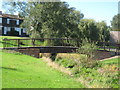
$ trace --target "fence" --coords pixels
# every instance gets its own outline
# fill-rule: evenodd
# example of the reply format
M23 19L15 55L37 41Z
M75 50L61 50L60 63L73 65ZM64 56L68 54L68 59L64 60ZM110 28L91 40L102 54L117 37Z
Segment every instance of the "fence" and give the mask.
M45 38L35 39L31 38L33 39L3 39L3 48L10 47L20 47L35 46L80 46L81 45L81 41L77 39L70 39L56 38Z
M3 46L4 48L9 47L20 47L35 46L69 46L80 47L82 42L80 39L72 39L58 38L40 38L38 39L30 38L28 39L3 39ZM110 49L108 50L113 49L120 49L120 43L112 43L108 41L109 42L94 41L91 42L97 42L96 45L100 47L98 48L105 49L103 50Z
M3 39L3 48L14 47L18 48L21 47L35 47L40 46L38 47L42 46L41 47L47 46L51 47L52 46L68 46L79 47L80 49L82 42L82 41L78 39L71 39L57 38L42 38L38 39L31 38L27 39ZM94 41L91 42L97 42L96 45L98 46L98 50L104 50L114 52L116 54L120 54L120 43L112 43L108 41L109 42Z

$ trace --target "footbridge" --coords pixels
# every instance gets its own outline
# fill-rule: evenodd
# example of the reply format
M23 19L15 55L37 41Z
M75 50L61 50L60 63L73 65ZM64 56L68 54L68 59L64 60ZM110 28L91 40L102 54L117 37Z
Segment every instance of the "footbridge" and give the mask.
M79 47L80 49L81 44L81 40L77 39L72 39L56 38L41 38L37 39L33 38L28 38L24 39L3 39L3 49L14 50L19 52L25 54L39 58L39 53L74 53L76 52ZM98 42L97 45L98 46L100 47L97 49L102 50L100 49L105 50L111 52L113 52L118 55L119 54L120 56L120 44L118 44L107 42L103 42L97 41ZM96 41L92 41L95 42L96 42Z
M74 45L77 44L78 44L78 42L76 43L77 42L73 41L73 39L69 39L55 38L47 38L35 39L31 38L33 39L3 39L3 49L12 50L18 51L18 52L32 56L39 58L39 53L72 53L77 52L75 51L79 48L78 47Z

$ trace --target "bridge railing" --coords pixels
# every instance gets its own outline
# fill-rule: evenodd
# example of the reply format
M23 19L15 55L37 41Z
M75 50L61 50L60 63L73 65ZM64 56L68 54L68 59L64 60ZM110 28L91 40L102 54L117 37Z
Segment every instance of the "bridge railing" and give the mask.
M32 38L28 38L26 39L3 39L3 48L12 47L21 47L36 46L69 46L80 47L82 42L80 39L75 39L61 38L38 38L40 39ZM100 48L104 50L108 50L110 51L112 49L116 50L116 51L120 50L120 44L118 43L112 43L108 41L109 42L97 41L91 41L93 42L97 42L96 45L100 47L98 48Z
M21 47L36 46L77 46L78 47L81 43L82 42L78 39L69 39L65 38L67 39L63 38L40 38L38 39L32 38L28 39L3 39L3 46L4 48L11 47Z

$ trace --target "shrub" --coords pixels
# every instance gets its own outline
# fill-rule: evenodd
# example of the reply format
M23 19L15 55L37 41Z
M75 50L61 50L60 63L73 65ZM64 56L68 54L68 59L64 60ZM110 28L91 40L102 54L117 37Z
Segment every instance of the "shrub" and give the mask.
M61 65L62 65L67 68L72 68L77 64L74 60L70 59L60 58L56 58L56 62L57 62Z
M86 54L88 58L93 58L96 52L97 48L96 43L91 41L86 38L84 40L83 38L82 44L80 49L78 49L78 52Z
M78 63L84 67L88 68L92 68L98 65L98 62L97 61L93 59L97 50L97 47L94 42L89 41L88 39L84 39L82 42L81 48L79 50L78 48L78 53L82 53L86 55L86 56L81 57L78 62Z

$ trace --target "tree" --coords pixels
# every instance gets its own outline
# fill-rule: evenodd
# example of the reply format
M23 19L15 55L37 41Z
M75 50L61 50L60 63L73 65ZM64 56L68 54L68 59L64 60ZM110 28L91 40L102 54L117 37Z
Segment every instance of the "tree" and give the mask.
M29 3L27 1L21 2L19 0L15 0L11 2L3 2L3 6L2 4L3 8L6 8L7 6L6 13L12 13L10 14L19 13L17 14L21 17L24 17L28 15L29 14L28 9L29 11Z
M92 19L82 19L80 23L79 24L79 29L80 29L82 33L82 37L85 38L92 40L98 40L99 36L98 33L99 35L99 31L96 25L96 22Z
M108 27L106 23L103 21L97 23L97 27L99 30L99 40L102 41L108 41L109 39L110 34L109 30L110 32L110 27Z
M4 5L9 5L9 7L8 11L12 13L17 12L15 11L19 12L19 16L24 17L24 22L21 26L25 28L27 28L27 33L28 33L30 37L35 38L40 38L38 37L47 38L52 38L50 37L57 38L79 38L81 37L81 33L78 27L78 25L80 21L84 16L80 11L76 11L75 8L69 8L69 5L65 2L19 2L19 0L14 1L16 2L8 2Z
M112 30L115 31L113 30L117 31L120 31L120 14L118 14L114 16L111 22Z
M81 22L80 21L78 28L79 26L79 30L83 33L82 34L83 39L87 38L88 39L98 41L98 40L102 41L106 40L104 41L108 41L109 39L109 31L110 29L104 21L98 22L94 21L96 20L90 19L82 19Z
M45 38L78 38L77 33L78 31L79 33L78 24L83 17L84 15L78 11L77 11L73 8L69 8L67 3L63 2L45 2L43 3L36 3L36 5L32 6L31 8L30 6L29 14L26 18L25 16L24 24L23 22L22 26L27 28L27 32L32 38L36 38L40 37ZM32 31L30 26L31 26L33 27ZM56 41L57 43L59 42L57 41Z

